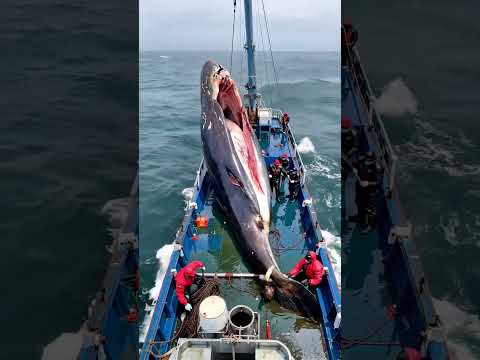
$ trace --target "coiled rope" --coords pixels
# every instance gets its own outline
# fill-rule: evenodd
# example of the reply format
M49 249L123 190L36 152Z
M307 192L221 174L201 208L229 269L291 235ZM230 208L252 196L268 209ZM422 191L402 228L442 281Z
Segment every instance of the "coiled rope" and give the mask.
M292 244L291 245L287 245L282 242L280 233L278 229L272 229L270 232L271 239L273 240L272 249L274 251L275 255L279 255L286 252L296 250L300 250L304 248L305 237L305 233L297 240Z
M202 279L202 285L191 297L190 301L192 305L192 309L178 328L175 335L169 340L150 342L149 351L154 358L163 359L167 359L173 349L170 349L167 353L159 354L153 351L157 349L155 345L163 345L171 343L182 337L187 338L194 338L198 336L199 313L199 308L202 301L206 298L213 295L220 295L220 282L216 277L211 279Z

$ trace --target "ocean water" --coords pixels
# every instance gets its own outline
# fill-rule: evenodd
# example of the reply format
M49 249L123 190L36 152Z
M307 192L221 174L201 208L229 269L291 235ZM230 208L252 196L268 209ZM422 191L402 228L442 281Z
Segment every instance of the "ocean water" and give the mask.
M478 118L478 89L480 50L472 44L480 29L476 12L469 10L477 4L471 1L449 2L403 2L387 7L379 7L375 1L357 2L342 3L343 16L352 20L359 32L359 51L370 81L379 99L379 104L389 136L399 156L399 191L407 215L412 223L415 239L437 311L445 323L451 352L455 359L480 359L480 274L478 263L480 256L480 138Z
M140 254L143 301L148 309L151 298L157 296L165 265L171 251L168 245L172 242L184 213L185 199L191 196L191 190L202 155L200 135L200 91L199 87L201 66L208 59L212 59L228 67L230 54L226 52L205 53L197 52L140 52L140 228L142 243ZM267 104L273 107L282 109L290 114L292 128L308 172L308 184L318 211L318 219L328 243L331 257L335 265L337 276L340 276L340 171L339 163L340 145L339 117L340 113L340 78L338 53L319 53L282 52L274 54L280 82L277 87L266 81L274 79L270 69L265 72L264 53L257 53L260 90ZM245 84L245 62L240 53L235 53L232 73L238 84ZM145 316L144 326L149 317Z
M78 332L86 318L89 303L99 289L109 257L104 248L111 240L107 229L109 225L100 213L106 201L127 195L135 175L138 152L138 98L137 87L138 71L134 66L138 47L136 2L123 2L121 6L113 1L64 3L56 0L20 2L7 0L2 3L1 42L5 52L1 59L3 94L0 99L2 115L0 141L2 151L0 192L2 200L0 229L2 233L0 271L2 275L1 305L3 309L0 358L9 359L74 359L80 347L81 337Z

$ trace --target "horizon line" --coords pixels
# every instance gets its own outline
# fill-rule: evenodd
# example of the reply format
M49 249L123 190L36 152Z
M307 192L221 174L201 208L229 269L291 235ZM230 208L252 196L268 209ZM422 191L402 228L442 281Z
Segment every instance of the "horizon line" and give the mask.
M147 48L141 49L139 47L139 52L155 51L174 52L200 52L204 51L221 52L229 52L232 50L228 49L145 49ZM340 53L340 49L336 50L295 50L292 49L288 50L272 50L273 53L278 52L331 52L336 52ZM243 52L242 50L234 50L233 53L238 53ZM261 51L257 50L254 52L269 52L268 50L266 51Z

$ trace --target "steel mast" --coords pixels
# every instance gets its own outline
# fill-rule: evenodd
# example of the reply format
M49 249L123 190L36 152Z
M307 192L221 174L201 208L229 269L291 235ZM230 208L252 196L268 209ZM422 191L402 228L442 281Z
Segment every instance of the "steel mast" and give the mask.
M246 31L246 43L244 47L247 51L248 73L248 81L245 86L248 92L247 96L249 101L249 105L250 111L255 111L257 104L256 100L258 96L256 85L255 53L255 46L253 43L253 31L252 8L252 0L244 0L245 21Z

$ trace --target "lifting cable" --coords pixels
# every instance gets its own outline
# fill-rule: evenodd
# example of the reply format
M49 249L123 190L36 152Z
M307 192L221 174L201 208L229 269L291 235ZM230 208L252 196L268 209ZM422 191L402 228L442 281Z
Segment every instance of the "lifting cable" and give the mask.
M270 81L270 77L269 76L267 60L265 44L264 43L263 28L261 20L260 11L259 1L257 0L256 0L257 16L257 28L258 28L260 32L260 36L262 47L262 54L265 70L265 85L268 85ZM273 91L272 94L272 98L271 102L273 103Z
M242 9L243 9L242 0L240 0L240 15L239 13L240 18L240 22L239 26L240 30L239 30L241 35L240 38L240 46L241 50L240 59L240 71L239 78L241 83L243 83L243 74L244 76L243 67L244 59L246 52L246 50L244 46L244 33L242 25L243 20L243 16Z
M273 66L275 84L278 88L278 77L277 73L276 66L274 59L271 45L271 41L269 31L267 17L264 4L264 0L260 0L262 1L262 6L264 17L265 25L268 41L270 54L272 62L272 68Z
M236 10L236 0L234 0L233 20L232 29L231 49L230 58L230 66L229 70L233 77L233 49L235 34L235 28Z

